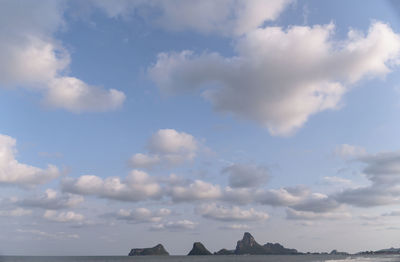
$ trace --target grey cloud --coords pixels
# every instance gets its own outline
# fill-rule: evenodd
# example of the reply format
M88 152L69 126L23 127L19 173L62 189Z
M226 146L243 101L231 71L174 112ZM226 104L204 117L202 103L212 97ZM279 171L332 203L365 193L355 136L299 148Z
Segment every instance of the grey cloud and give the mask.
M400 191L396 190L394 191L389 188L375 185L372 186L349 189L343 191L333 196L338 202L361 207L369 207L386 205L400 203Z
M400 203L400 152L382 152L384 153L370 154L354 159L366 166L363 169L363 173L372 183L368 186L347 189L331 196L339 202L361 207L368 207L395 204Z
M25 198L17 201L16 204L20 206L27 207L41 208L50 210L54 210L74 207L83 202L85 200L82 196L71 194L60 194L54 190L48 188L43 195L38 196L34 196L29 198Z
M382 214L382 216L400 216L400 210L396 210L398 211L394 211L387 213Z
M230 187L237 188L245 188L258 187L266 183L269 177L268 170L264 167L252 165L236 164L227 167L223 169L222 173L229 175L229 183Z

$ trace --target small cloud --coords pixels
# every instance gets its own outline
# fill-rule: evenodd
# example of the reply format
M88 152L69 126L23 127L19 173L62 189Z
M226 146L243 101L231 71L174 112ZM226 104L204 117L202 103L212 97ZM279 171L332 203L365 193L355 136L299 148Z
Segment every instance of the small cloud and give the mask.
M184 163L184 162L193 160L197 153L200 143L191 135L184 132L179 132L173 129L160 129L150 137L147 143L147 153L138 153L132 156L130 160L130 165L134 168L146 168L150 169L160 164L167 165L178 165Z
M171 221L166 223L158 224L151 226L151 230L159 231L164 230L174 231L191 230L197 227L198 223L190 221L191 220L181 220L177 221Z
M85 217L81 214L76 213L71 211L65 212L61 212L59 213L53 210L46 210L43 216L46 220L63 223L76 222L80 222L84 221Z
M324 184L331 185L348 185L352 183L352 181L351 180L336 176L326 176L322 178Z
M247 210L242 209L236 206L230 207L226 207L214 203L210 204L205 204L201 205L196 208L196 212L206 218L215 220L226 221L260 221L267 220L269 217L268 213L254 210L256 209L251 208Z
M108 215L116 218L120 220L124 220L130 223L142 223L159 222L165 217L170 215L171 214L171 210L164 208L154 211L152 211L146 208L137 208L133 210L120 209L118 212L109 214Z
M47 239L59 240L68 239L78 239L81 237L77 234L70 234L63 232L50 233L43 231L33 229L29 230L21 229L17 229L17 231L18 233L29 234L36 236L38 240Z
M337 146L334 152L334 154L340 157L345 158L355 158L363 156L367 154L366 149L362 147L353 145L346 144L342 144L342 145Z
M17 209L7 210L0 210L0 216L11 217L16 217L27 216L32 214L32 210L22 209L24 208L15 208Z
M267 168L253 165L233 164L221 170L223 174L229 174L229 183L230 187L235 188L250 188L257 187L261 186L267 182L269 175Z
M230 225L224 225L219 227L220 229L229 230L246 230L251 229L251 227L245 224L232 224Z

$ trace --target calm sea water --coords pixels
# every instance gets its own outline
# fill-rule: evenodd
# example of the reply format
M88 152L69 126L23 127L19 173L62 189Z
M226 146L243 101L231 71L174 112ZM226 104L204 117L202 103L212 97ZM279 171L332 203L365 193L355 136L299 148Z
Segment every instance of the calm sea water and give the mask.
M124 257L104 256L98 257L94 256L86 257L50 257L8 256L0 257L0 262L126 262L130 261L135 262L208 262L400 262L400 255L372 256L342 256L310 255L288 256L282 255L278 256L270 255L268 256L177 256L159 257L155 256L133 257L122 256Z

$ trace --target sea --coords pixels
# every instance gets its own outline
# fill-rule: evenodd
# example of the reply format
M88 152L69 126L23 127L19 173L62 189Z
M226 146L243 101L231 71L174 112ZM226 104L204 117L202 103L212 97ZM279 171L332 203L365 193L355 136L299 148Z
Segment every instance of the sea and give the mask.
M400 255L385 255L355 256L333 255L274 255L224 256L219 256L149 256L137 256L133 257L123 256L47 256L4 256L0 257L0 262L126 262L130 261L135 262L400 262Z

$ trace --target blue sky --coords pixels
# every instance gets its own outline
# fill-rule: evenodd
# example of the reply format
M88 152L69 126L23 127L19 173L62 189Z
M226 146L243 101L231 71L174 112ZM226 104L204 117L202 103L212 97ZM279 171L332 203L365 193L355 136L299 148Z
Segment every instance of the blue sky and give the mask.
M398 246L400 187L399 121L400 93L398 66L400 55L399 5L389 1L304 1L297 0L251 1L230 0L216 1L108 1L0 1L0 231L0 254L43 255L124 255L133 247L152 246L162 242L171 254L186 254L194 241L202 241L212 252L224 247L231 249L245 231L250 231L260 243L277 242L304 251L328 251L336 249L352 252Z

